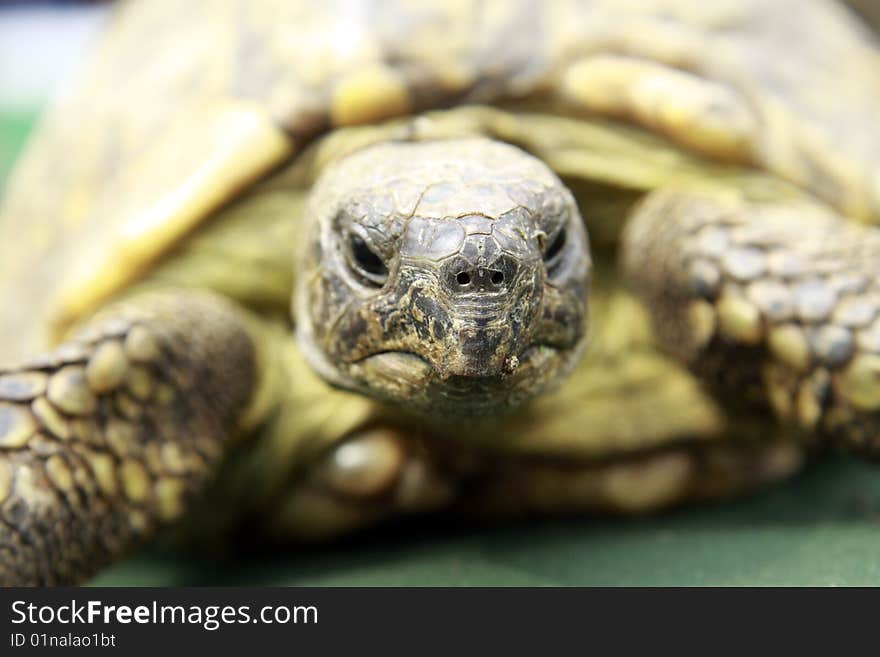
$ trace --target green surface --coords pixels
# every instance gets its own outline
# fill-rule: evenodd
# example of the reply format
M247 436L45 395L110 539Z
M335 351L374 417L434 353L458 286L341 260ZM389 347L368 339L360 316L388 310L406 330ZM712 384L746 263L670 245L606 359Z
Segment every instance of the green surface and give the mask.
M420 523L325 548L212 562L155 552L135 557L105 572L92 583L99 585L204 585L514 585L637 585L641 586L708 585L880 585L880 475L875 466L846 459L836 459L816 467L787 484L731 503L694 508L645 519L585 520L524 523L514 527L441 527Z
M14 162L15 158L23 145L35 121L35 113L26 111L6 112L0 111L0 186L4 182Z
M523 523L515 526L461 527L419 522L316 549L246 555L233 560L219 561L149 549L102 573L93 585L196 585L219 584L338 585L826 585L880 584L880 469L851 459L840 458L819 465L787 484L729 503L695 508L646 519L586 520ZM4 176L32 122L30 114L0 114L0 181Z

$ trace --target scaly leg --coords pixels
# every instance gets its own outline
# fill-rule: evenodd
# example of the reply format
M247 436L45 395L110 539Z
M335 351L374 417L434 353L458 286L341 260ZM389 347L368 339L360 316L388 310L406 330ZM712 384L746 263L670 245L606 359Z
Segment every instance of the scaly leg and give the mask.
M398 517L441 512L496 519L581 513L649 513L687 502L719 499L785 479L798 470L804 461L802 447L790 441L749 441L737 436L712 442L679 444L651 452L622 455L607 461L496 452L437 436L416 438L411 434L386 426L377 426L351 435L310 466L265 510L264 531L278 539L322 540Z
M213 470L253 390L256 377L255 347L234 306L208 293L173 291L141 295L112 307L90 321L74 339L20 367L0 371L0 585L60 584L81 581L158 525L176 519Z
M777 416L800 427L808 435L876 457L880 453L880 230L859 226L810 201L751 202L741 198L672 190L655 192L638 208L625 234L624 269L651 310L657 333L665 345L717 388L723 402L756 402L772 409Z

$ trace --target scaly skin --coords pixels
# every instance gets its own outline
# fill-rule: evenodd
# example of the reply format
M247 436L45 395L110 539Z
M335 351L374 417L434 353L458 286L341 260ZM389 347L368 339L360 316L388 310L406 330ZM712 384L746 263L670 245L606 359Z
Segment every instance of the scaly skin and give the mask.
M751 203L735 195L715 196L677 191L658 191L649 196L630 223L624 243L624 267L651 311L660 341L719 389L719 398L733 404L756 400L769 405L779 417L821 437L875 457L880 455L880 433L877 422L880 397L880 301L877 279L880 230L851 224L816 203Z
M448 140L381 144L356 152L333 166L313 190L296 278L300 282L294 302L298 343L310 365L330 382L440 419L492 415L515 409L564 377L575 365L585 346L590 259L584 227L573 197L556 176L537 159L511 146L484 139Z
M203 292L171 291L138 297L113 307L89 323L77 337L45 356L0 373L0 585L55 585L79 582L158 527L179 517L194 493L200 490L217 464L255 385L254 347L229 302Z

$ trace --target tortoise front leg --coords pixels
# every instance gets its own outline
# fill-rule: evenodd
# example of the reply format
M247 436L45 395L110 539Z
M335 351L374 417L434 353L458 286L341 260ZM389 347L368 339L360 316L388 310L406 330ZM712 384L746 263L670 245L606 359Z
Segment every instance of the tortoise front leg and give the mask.
M237 311L226 301L205 293L178 291L146 294L121 303L96 316L73 340L21 367L0 371L0 585L70 584L86 578L156 526L177 518L211 473L255 385L255 348Z
M877 457L880 453L880 230L853 224L827 209L807 201L759 203L728 196L667 191L653 193L636 212L625 234L624 268L652 312L657 333L668 348L719 389L723 401L756 401L772 409L778 417L800 426L808 434Z

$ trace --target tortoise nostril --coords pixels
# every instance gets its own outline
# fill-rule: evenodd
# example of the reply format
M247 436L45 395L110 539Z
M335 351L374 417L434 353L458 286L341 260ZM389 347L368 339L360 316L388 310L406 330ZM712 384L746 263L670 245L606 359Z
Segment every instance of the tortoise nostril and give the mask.
M457 282L462 286L466 286L470 284L471 280L470 275L466 272L459 272L456 277Z
M496 271L492 273L490 280L493 284L498 285L502 284L504 281L504 275L501 271Z

